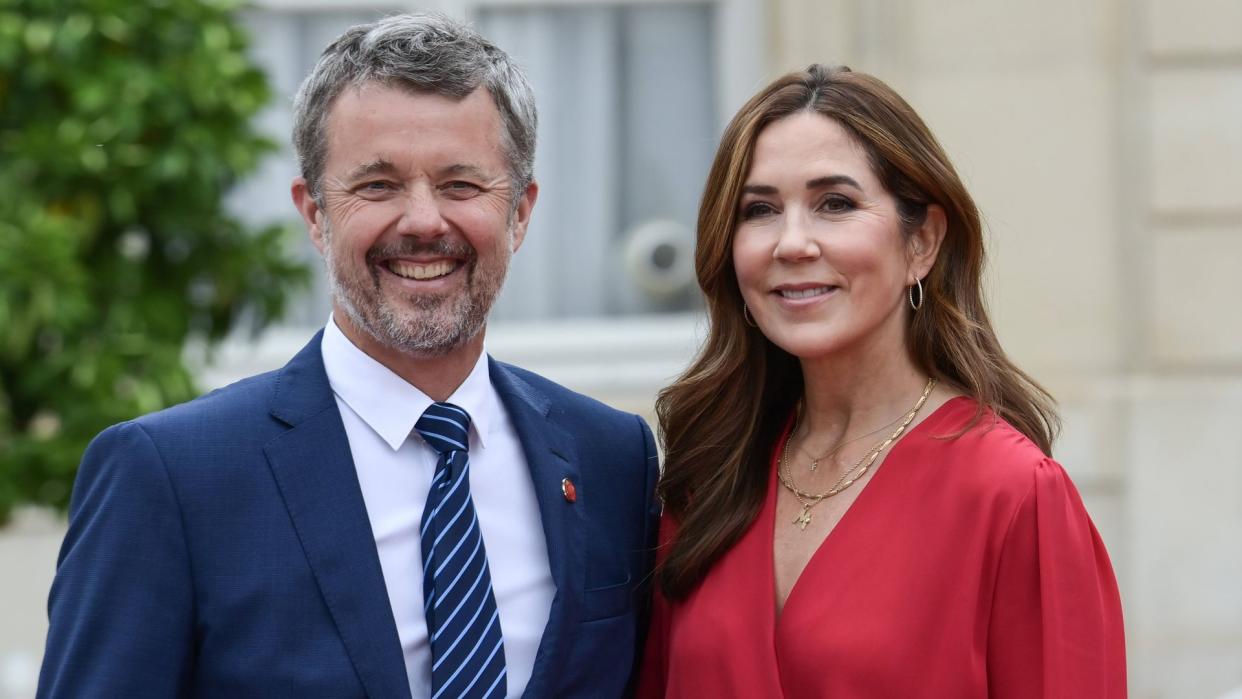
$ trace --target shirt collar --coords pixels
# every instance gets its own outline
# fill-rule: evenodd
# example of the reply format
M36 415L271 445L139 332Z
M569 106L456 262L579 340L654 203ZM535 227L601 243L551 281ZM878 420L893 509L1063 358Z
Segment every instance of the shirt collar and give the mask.
M344 402L395 451L400 447L413 432L416 423L423 413L434 401L420 390L365 353L348 339L330 316L324 331L321 348L325 368L333 393ZM447 401L465 410L471 417L471 436L480 448L486 448L486 437L496 425L500 406L499 399L491 384L486 351L484 351L467 377Z

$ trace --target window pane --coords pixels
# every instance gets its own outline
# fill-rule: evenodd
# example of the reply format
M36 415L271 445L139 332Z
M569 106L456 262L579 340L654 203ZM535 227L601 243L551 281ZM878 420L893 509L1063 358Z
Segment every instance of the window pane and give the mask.
M499 318L592 316L684 310L695 305L691 267L694 222L700 193L718 133L712 63L713 5L697 3L624 6L609 5L501 8L485 9L480 16L480 29L517 59L528 72L536 92L540 114L536 175L542 187L527 240L517 256L495 314Z

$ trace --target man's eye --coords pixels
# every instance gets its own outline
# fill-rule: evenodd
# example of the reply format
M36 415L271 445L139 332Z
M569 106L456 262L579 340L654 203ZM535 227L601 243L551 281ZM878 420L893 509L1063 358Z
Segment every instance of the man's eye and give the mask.
M764 202L754 202L744 206L742 210L742 217L744 221L767 216L774 214L776 210L773 206Z
M380 193L388 191L392 189L392 185L385 181L371 181L363 184L360 188L361 191L372 193Z
M846 197L837 195L827 197L821 205L822 209L828 212L835 213L839 213L852 210L855 206L851 199Z
M477 184L465 181L452 181L442 185L442 190L451 196L469 196L482 190Z

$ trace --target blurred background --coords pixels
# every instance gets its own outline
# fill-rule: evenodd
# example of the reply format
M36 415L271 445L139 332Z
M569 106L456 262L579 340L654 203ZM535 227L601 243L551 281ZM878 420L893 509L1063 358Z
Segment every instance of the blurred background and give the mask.
M1242 12L1239 0L496 0L366 3L343 0L258 0L245 6L207 0L3 0L0 4L0 424L0 678L0 697L32 696L46 627L45 601L65 525L60 513L84 441L105 425L284 363L327 318L329 305L319 263L289 204L288 185L297 170L288 144L292 95L324 46L347 26L396 11L437 9L469 20L527 68L540 103L539 204L488 331L488 351L622 408L652 416L653 395L686 365L704 331L691 265L697 199L721 128L741 102L771 77L813 62L849 65L887 80L921 113L951 155L985 215L990 243L989 290L995 323L1008 351L1059 398L1066 425L1054 453L1073 476L1111 552L1125 603L1131 696L1147 699L1220 698L1242 690Z

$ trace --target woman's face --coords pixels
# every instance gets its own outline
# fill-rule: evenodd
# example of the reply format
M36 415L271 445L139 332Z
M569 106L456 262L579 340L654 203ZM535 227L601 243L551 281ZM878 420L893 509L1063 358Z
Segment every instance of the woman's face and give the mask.
M912 240L903 234L894 197L880 184L858 142L834 120L805 110L772 123L759 134L741 198L732 250L738 285L753 318L767 338L789 353L804 359L823 357L856 348L895 350L904 346L907 287L926 272L921 255L914 254L925 238L919 233Z

